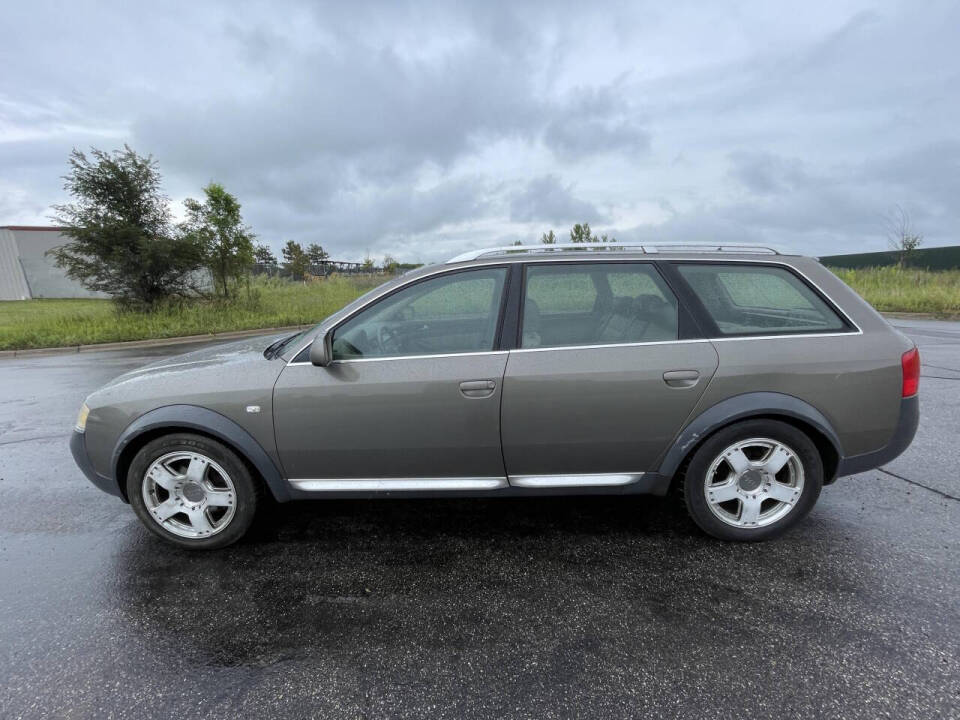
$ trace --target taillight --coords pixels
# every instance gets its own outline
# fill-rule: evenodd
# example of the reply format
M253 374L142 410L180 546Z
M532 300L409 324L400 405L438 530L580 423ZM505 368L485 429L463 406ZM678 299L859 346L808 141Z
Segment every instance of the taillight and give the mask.
M903 354L901 359L903 380L902 381L902 397L906 398L917 394L920 375L920 357L918 349L916 347Z

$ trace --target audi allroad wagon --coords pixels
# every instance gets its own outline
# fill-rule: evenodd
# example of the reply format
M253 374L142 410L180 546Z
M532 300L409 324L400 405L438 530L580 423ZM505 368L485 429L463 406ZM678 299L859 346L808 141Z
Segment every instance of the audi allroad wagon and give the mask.
M680 493L696 525L715 538L753 542L778 536L810 511L826 483L888 463L910 445L918 423L919 351L854 292L815 260L758 247L634 246L619 244L496 248L468 253L443 264L419 269L378 287L306 331L286 337L247 340L167 359L121 376L86 398L70 442L75 461L95 486L128 502L150 531L184 548L219 548L234 542L249 528L260 502L308 498Z

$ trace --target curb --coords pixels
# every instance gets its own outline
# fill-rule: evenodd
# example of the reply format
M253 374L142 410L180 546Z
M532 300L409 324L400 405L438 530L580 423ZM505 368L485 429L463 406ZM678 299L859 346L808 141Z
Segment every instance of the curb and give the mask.
M0 359L17 357L72 354L84 352L153 348L219 340L225 340L277 333L292 332L313 326L313 324L253 329L247 330L153 339L94 344L47 348L38 348L0 351Z

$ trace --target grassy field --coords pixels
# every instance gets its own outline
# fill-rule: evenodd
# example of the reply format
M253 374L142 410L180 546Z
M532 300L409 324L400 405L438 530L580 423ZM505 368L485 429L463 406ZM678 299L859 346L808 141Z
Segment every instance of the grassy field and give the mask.
M835 273L878 310L889 312L929 313L942 317L960 317L960 270L932 271L916 269L901 269L894 267L881 268L847 269L832 268Z
M171 304L151 313L135 312L118 312L111 300L45 299L0 302L0 350L63 346L179 336L315 323L386 279L382 277L335 278L304 284L265 280L252 283L252 299L242 298L232 303L210 301Z
M261 280L252 284L253 296L229 304L215 301L171 304L153 313L118 312L109 300L40 300L0 302L0 350L63 346L211 333L315 323L385 280L381 277L335 278L306 284ZM835 269L836 273L880 311L930 313L944 317L960 317L960 271L927 271L888 267L863 269Z

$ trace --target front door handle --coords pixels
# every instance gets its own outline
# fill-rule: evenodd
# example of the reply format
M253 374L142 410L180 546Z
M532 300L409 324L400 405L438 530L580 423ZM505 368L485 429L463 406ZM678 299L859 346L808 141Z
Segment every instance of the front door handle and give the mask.
M688 388L696 385L700 376L699 372L694 370L676 370L663 372L663 379L667 385L677 388Z
M482 398L492 396L496 387L496 382L493 380L475 380L471 381L464 381L459 384L461 394L468 398Z

